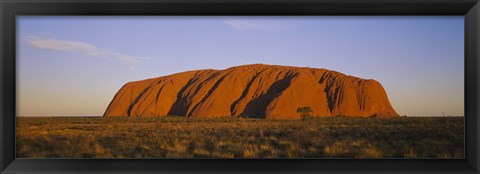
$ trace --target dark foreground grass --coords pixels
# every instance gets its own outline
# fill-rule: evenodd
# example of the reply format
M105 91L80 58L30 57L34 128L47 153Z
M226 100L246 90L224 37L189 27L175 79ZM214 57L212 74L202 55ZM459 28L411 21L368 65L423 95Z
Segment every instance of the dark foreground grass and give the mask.
M17 158L464 158L464 117L446 117L412 118L400 117L391 119L367 118L330 117L311 119L305 121L295 120L233 119L229 118L209 119L199 119L178 117L136 118L33 118L17 117Z

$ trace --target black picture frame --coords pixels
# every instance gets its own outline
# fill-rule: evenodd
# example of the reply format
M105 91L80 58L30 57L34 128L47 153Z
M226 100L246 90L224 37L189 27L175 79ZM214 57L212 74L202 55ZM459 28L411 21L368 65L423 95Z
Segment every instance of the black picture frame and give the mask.
M82 0L0 0L0 36L1 40L0 103L0 169L1 173L146 173L296 173L300 172L311 173L462 173L470 174L479 173L479 147L479 115L478 111L480 96L478 96L480 44L480 5L478 0L202 0ZM442 160L428 159L357 159L304 159L231 159L227 160L211 159L95 159L15 159L15 114L16 66L15 62L16 46L16 27L15 18L19 15L428 15L464 15L465 21L465 159L446 159Z

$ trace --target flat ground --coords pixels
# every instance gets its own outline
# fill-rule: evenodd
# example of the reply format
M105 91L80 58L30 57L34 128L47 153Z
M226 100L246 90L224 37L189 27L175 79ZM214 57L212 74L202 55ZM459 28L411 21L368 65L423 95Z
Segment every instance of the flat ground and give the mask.
M425 117L421 118L403 117L388 119L372 118L327 117L304 120L273 120L228 118L202 119L175 117L141 118L85 118L54 118L17 117L17 158L464 158L464 117Z

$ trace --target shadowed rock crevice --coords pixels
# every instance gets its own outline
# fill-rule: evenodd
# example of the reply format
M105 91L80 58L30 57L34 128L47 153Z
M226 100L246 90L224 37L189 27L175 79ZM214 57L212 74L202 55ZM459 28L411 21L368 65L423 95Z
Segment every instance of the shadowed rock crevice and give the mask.
M267 106L283 91L289 87L290 85L291 80L293 77L289 76L291 77L286 77L273 83L266 93L261 95L257 98L249 102L246 106L244 111L239 115L240 117L257 118L265 118L265 114Z
M266 71L268 69L264 69L259 72L252 78L251 79L247 84L245 89L242 93L242 94L237 100L232 103L230 107L230 112L233 114L231 115L236 115L235 107L236 107L239 102L245 98L250 90L250 89L252 85L260 74Z
M152 86L149 86L146 88L139 94L128 108L127 112L128 114L128 116L139 116L135 114L132 114L133 107L137 104L138 104L138 102L142 97Z
M203 104L205 101L215 90L225 78L228 75L223 75L221 78L216 81L212 88L208 90L207 94L202 98L200 102L195 105L194 106L192 110L190 111L193 112L197 109L199 105ZM190 116L192 114L188 112L186 116Z
M194 83L197 79L193 78L194 79L190 79L185 86L183 86L177 94L177 99L172 106L168 112L168 115L183 116L185 116L187 112L186 102L186 98L182 96L182 95L189 86Z

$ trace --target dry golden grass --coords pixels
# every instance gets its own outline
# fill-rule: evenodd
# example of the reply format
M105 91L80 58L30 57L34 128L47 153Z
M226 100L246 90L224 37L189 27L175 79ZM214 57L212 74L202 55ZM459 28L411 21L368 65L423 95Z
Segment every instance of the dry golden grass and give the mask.
M31 118L19 117L17 121L17 158L24 158L463 158L464 154L464 121L463 117L433 118L407 118L403 117L388 119L370 118L327 117L304 120L273 120L228 118L202 119L175 117L135 118L120 117L108 118Z

